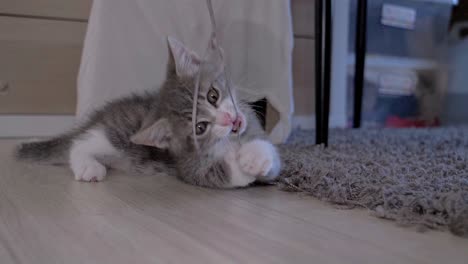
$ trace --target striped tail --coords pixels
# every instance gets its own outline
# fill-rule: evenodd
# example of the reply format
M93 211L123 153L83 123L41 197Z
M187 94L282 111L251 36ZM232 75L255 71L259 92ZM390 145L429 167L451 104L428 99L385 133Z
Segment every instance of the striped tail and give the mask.
M42 141L21 143L17 148L15 152L15 156L18 160L34 162L55 164L64 163L68 163L68 153L71 146L72 141L72 137L68 135L61 136Z

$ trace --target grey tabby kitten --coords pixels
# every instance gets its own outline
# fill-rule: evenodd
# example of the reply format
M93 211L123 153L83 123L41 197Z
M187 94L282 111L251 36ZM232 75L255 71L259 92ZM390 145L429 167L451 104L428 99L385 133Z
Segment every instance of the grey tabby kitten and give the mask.
M68 162L77 181L100 181L104 179L108 168L116 168L144 174L173 173L187 183L206 187L223 188L244 187L255 181L272 181L279 175L280 161L276 148L267 139L253 111L244 103L238 101L233 90L234 101L238 110L237 115L228 91L223 73L223 63L219 57L213 55L202 61L195 53L173 38L168 39L172 58L168 68L167 78L159 91L136 95L113 101L91 115L88 120L71 131L45 141L24 143L19 146L16 153L17 158L21 160L51 163ZM196 77L200 70L200 88L196 129L196 136L201 150L196 150L193 139L192 120L192 110L193 96Z

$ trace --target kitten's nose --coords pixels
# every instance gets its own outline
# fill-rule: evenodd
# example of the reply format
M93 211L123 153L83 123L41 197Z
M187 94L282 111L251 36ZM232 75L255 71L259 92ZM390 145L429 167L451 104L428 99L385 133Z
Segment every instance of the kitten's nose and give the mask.
M229 113L225 112L221 114L220 121L220 125L224 126L228 126L233 124L235 120L233 120L233 119Z
M242 121L240 117L241 116L234 117L229 113L227 112L225 112L221 114L219 120L219 124L223 126L231 126L229 125L238 126Z

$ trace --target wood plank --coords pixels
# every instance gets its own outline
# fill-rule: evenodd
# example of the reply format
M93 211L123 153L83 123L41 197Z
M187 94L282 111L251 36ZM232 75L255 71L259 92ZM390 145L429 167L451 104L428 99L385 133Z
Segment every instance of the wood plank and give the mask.
M75 113L76 97L76 81L84 38L86 30L86 23L5 17L0 17L0 80L9 85L9 90L0 94L0 114L71 114Z
M239 199L243 199L252 205L292 216L324 229L331 230L348 236L358 243L369 243L377 248L384 249L390 254L407 258L409 262L420 263L442 263L448 260L452 263L464 263L468 256L468 251L464 250L468 247L468 240L455 236L448 232L432 231L420 232L415 228L411 228L399 226L394 222L380 219L372 216L370 212L364 209L346 210L339 210L330 205L311 199L308 195L296 193L296 197L292 198L289 193L271 192L265 189L250 189L241 195L237 194Z
M32 0L2 0L0 3L0 13L8 14L27 15L35 16L56 17L70 19L76 19L87 20L91 11L92 0Z
M126 175L114 171L103 183L75 183L68 168L18 163L11 159L11 151L16 141L0 140L0 263L213 263L312 263L451 263L466 263L468 240L455 237L447 233L432 232L421 234L409 229L397 227L391 222L379 220L359 211L342 211L334 209L307 196L282 192L273 187L261 187L228 191L204 189L184 184L173 177L160 175L148 176Z

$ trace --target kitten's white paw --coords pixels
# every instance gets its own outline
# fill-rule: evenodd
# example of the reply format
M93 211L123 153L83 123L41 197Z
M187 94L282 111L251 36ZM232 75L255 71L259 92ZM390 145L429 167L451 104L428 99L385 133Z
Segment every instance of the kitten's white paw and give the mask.
M236 149L232 149L227 152L225 157L225 161L228 165L230 169L230 182L228 186L229 187L244 187L255 181L255 176L247 173L242 170L239 165L239 163L237 157L238 152Z
M272 169L274 165L274 161L275 150L273 146L268 142L263 140L254 140L243 145L240 149L238 153L238 160L240 167L244 172L254 176L267 176Z
M75 180L79 181L94 182L102 181L105 178L106 174L106 170L105 166L104 166L98 162L93 160L90 160L77 165L72 168L75 175Z

